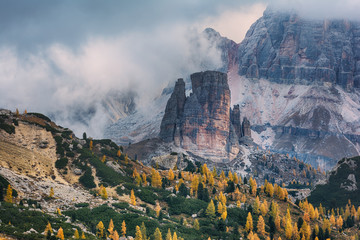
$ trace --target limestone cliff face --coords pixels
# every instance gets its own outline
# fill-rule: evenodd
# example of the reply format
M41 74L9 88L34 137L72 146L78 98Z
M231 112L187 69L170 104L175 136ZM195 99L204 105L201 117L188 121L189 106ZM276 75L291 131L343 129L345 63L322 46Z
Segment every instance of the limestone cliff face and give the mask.
M219 72L200 72L191 75L191 79L193 92L186 102L184 109L184 115L182 129L182 147L186 149L197 150L210 150L217 155L222 153L226 149L230 126L230 91L227 80L227 75Z
M239 46L238 54L239 58L239 74L251 78L266 78L279 83L321 84L328 83L339 85L348 90L360 87L360 24L357 22L352 22L345 20L334 20L312 21L304 19L295 14L274 12L268 8L264 13L263 17L254 23L247 33L245 38Z
M167 104L164 116L161 124L160 137L164 142L173 142L178 146L183 148L203 157L216 161L224 161L235 158L239 152L238 144L240 137L244 136L244 128L249 137L251 136L249 123L247 120L245 126L241 124L239 106L234 106L233 110L230 109L231 99L229 87L226 74L214 71L208 71L191 74L192 92L189 97L185 98L185 83L181 78L176 84L174 90Z
M170 142L174 141L175 129L179 129L180 121L182 117L184 110L184 106L186 97L185 92L185 83L182 78L177 80L174 90L170 98L167 103L164 116L162 122L161 121L160 134L161 138L166 142Z

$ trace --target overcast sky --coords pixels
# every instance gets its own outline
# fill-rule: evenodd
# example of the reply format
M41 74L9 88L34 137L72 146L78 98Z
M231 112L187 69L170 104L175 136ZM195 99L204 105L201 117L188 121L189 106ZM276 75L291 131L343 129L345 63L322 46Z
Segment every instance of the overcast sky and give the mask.
M295 9L310 18L358 18L358 11L360 4L358 0L344 0L340 1L318 0L314 3L308 0L278 0L274 1L248 0L188 0L176 1L162 0L114 1L86 0L24 0L12 1L0 0L0 108L36 111L54 115L61 124L75 129L77 133L86 131L97 137L101 137L104 114L98 106L98 101L111 90L119 93L134 89L140 97L137 101L149 102L168 82L193 72L211 68L216 69L221 64L218 50L211 47L199 34L205 27L212 27L223 35L239 43L252 23L261 16L269 2L277 9ZM77 111L95 109L94 114L87 125L72 122L73 109Z

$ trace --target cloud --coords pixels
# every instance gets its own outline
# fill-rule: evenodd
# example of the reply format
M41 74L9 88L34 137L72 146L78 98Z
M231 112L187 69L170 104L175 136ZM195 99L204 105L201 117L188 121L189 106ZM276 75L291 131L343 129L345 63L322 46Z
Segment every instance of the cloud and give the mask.
M174 82L179 77L186 77L192 72L210 69L216 69L221 67L220 51L211 46L198 30L179 25L168 28L160 28L150 32L134 32L130 34L108 37L97 37L91 38L79 48L75 50L65 45L56 43L49 46L36 54L30 53L25 56L9 46L0 49L0 105L12 109L16 107L30 111L37 111L49 114L63 125L73 128L78 136L85 130L90 136L102 137L103 128L107 123L106 111L101 103L111 93L125 94L131 91L136 92L138 97L135 102L140 105L146 105L152 101L170 81Z
M203 28L210 27L218 31L221 35L226 37L238 43L242 41L250 27L257 19L261 17L263 13L266 8L266 4L262 3L257 3L252 5L247 5L234 9L226 10L218 16L213 16L205 19L199 25L203 27Z
M315 0L317 1L309 0L277 0L270 2L270 6L278 10L283 11L293 10L299 13L303 17L313 19L345 19L358 21L360 20L360 16L358 13L358 9L360 9L360 1L356 0L344 0L340 1L336 0Z

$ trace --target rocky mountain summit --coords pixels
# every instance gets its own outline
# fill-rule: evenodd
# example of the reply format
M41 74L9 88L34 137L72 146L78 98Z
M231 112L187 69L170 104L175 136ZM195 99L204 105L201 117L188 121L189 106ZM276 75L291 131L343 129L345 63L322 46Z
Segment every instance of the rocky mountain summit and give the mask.
M185 149L203 157L217 161L233 160L239 153L238 145L240 137L251 137L250 122L245 118L241 125L239 105L235 106L233 110L230 109L230 91L226 74L214 71L208 71L191 74L192 92L188 98L185 94L185 83L182 78L176 82L174 90L167 104L164 116L162 120L159 137L165 142L174 142L175 146Z
M350 90L360 87L360 23L346 20L311 20L304 19L295 13L286 13L274 11L268 8L262 17L251 26L238 50L239 62L239 74L251 78L264 78L274 82L290 84L334 84L339 85L345 89Z

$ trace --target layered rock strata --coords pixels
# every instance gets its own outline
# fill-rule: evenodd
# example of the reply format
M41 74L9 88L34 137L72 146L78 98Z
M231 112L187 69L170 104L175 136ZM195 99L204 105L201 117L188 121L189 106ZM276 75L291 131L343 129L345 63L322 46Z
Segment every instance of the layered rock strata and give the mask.
M348 90L360 87L360 23L346 20L306 20L293 13L276 12L268 8L262 17L253 24L247 33L245 38L239 46L238 52L239 60L239 74L251 78L266 78L279 83L321 84L328 83L339 85Z
M241 137L245 135L251 137L250 126L250 122L245 118L242 125L240 119L240 113L239 106L234 106L233 110L230 109L231 100L229 87L226 74L215 71L208 71L191 74L192 92L189 97L185 97L185 84L183 80L179 79L176 84L173 92L167 104L164 116L162 120L160 132L160 138L166 142L174 142L175 145L214 161L224 161L235 158L239 152L238 144Z

